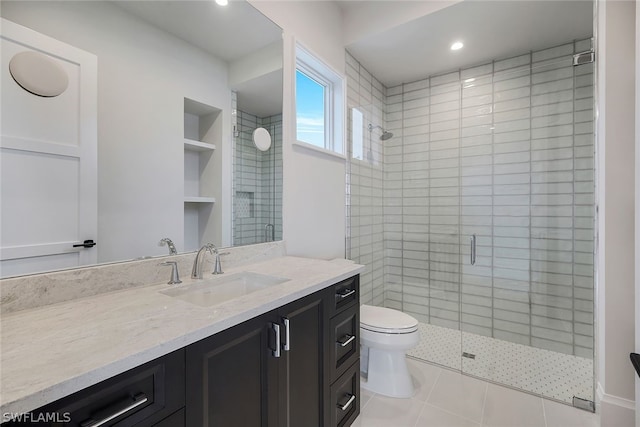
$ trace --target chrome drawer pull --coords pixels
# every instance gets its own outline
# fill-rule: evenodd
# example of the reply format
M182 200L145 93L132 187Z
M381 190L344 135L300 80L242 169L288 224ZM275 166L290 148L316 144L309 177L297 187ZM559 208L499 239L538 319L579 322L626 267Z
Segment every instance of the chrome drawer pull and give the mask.
M272 323L272 327L275 332L275 350L272 350L272 353L273 357L278 358L281 356L281 342L280 329L280 325L276 323Z
M283 318L283 322L285 330L285 339L284 348L283 346L284 351L289 351L291 347L290 344L290 320L287 318Z
M338 343L342 346L340 347L344 347L351 343L351 342L355 340L356 336L355 335L351 335L345 334L344 336L340 338L337 342Z
M338 402L338 407L343 411L347 410L350 405L355 401L356 397L356 395L355 394L351 394L350 397L347 402L343 405L340 405Z
M354 289L352 289L345 293L339 293L335 295L338 296L342 299L343 299L352 295L357 291Z
M146 403L148 399L144 393L141 393L133 397L134 402L119 410L99 420L90 419L86 420L81 423L81 427L97 427L102 426L106 424L116 418L121 416L134 409Z

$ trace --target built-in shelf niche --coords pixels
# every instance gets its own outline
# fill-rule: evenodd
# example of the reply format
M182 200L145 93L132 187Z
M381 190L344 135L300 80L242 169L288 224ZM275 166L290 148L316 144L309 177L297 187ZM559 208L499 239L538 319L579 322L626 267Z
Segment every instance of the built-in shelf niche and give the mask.
M184 238L186 251L196 250L206 242L215 241L214 231L215 227L214 206L220 186L220 171L216 170L214 159L216 144L222 139L222 117L221 110L212 106L184 97Z

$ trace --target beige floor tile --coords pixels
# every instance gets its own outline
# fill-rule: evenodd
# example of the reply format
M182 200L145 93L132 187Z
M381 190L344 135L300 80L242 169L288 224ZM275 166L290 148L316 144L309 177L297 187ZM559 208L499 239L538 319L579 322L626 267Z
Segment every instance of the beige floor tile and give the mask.
M423 406L423 402L415 399L396 399L375 395L369 401L362 411L360 415L352 425L354 427L414 427Z
M427 403L452 413L471 420L475 422L481 422L483 406L488 383L444 369L443 369L427 401Z
M547 400L543 400L546 422L547 427L597 427L599 424L599 420L597 415L583 410L574 408L570 406Z
M360 392L360 403L361 411L375 394L375 393L372 392L361 387Z
M538 397L496 385L490 384L488 387L482 424L488 427L545 427L542 399Z
M415 391L414 398L421 401L426 401L442 370L442 368L426 363L414 360L409 358L407 362L410 373L414 383Z
M426 404L416 424L416 427L480 427L480 424L450 413L429 404Z

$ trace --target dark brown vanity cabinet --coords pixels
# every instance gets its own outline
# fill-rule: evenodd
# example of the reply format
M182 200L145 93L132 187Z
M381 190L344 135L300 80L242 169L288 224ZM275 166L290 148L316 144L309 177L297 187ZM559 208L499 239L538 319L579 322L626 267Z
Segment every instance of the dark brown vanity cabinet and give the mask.
M359 333L358 276L349 279L189 346L187 350L187 426L257 427L338 426L350 425L359 413Z
M70 413L71 423L45 423L37 425L65 426L208 427L301 427L311 426L340 427L351 425L359 413L359 277L355 276L235 326L41 408L33 413L55 412L59 414Z

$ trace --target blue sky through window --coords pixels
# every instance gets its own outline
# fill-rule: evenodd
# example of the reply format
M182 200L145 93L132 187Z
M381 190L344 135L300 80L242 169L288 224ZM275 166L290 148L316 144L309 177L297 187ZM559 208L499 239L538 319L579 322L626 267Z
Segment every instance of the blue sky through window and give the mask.
M299 70L296 70L296 110L297 140L309 143L324 148L325 146L325 87Z

